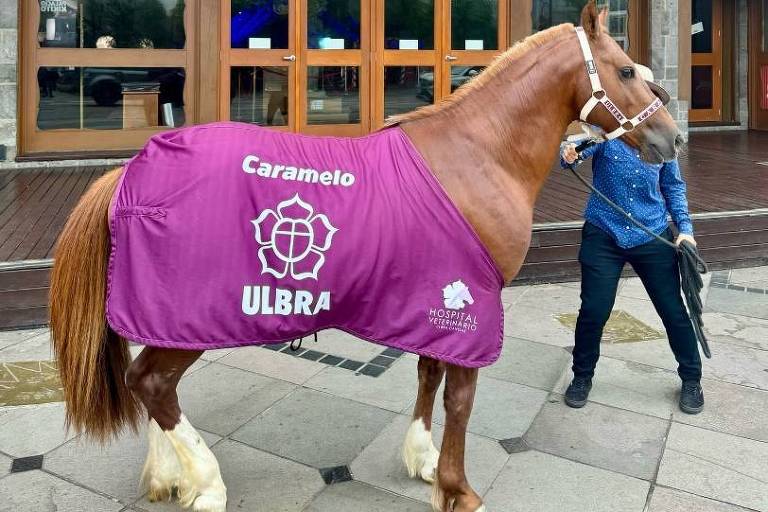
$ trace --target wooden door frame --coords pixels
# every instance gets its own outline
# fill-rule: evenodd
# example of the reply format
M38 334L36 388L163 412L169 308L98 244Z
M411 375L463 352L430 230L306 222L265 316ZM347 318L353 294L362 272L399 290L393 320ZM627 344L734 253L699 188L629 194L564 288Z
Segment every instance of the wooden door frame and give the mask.
M713 122L717 123L722 121L723 89L723 78L722 74L723 68L723 5L722 0L712 0L712 52L708 54L698 54L691 51L691 78L692 76L692 68L696 66L712 66L712 109L697 109L689 108L689 122ZM694 93L691 89L691 103Z
M184 49L159 49L145 50L139 49L49 48L41 47L37 40L40 18L39 2L19 1L19 64L18 111L17 118L19 135L17 153L22 157L38 158L64 154L74 157L96 154L128 154L142 146L150 136L168 129L163 127L106 130L90 129L63 129L41 130L37 128L38 105L40 101L37 74L38 67L172 67L185 69L184 102L186 125L194 123L197 118L195 89L197 24L199 17L199 0L187 0L184 15L185 45Z
M761 74L761 65L768 65L768 48L763 49L762 38L768 39L768 34L762 34L763 28L763 20L768 16L768 12L762 12L762 0L748 0L748 14L749 22L748 51L749 55L748 61L749 119L749 128L759 130L768 130L768 110L761 109L761 95L762 91ZM758 54L767 54L762 59Z

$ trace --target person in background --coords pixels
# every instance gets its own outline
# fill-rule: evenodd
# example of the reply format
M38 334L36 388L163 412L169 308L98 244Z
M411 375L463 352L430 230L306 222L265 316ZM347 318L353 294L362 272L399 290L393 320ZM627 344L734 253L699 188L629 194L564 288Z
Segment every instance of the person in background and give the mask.
M681 295L676 251L647 234L626 220L593 193L587 203L579 257L581 268L581 304L576 327L573 354L573 378L566 392L565 401L570 407L579 408L586 405L600 352L601 336L614 304L618 284L625 264L629 263L640 278L665 327L670 346L678 364L678 373L682 381L679 406L684 413L697 414L704 409L704 396L701 386L702 366L696 337ZM591 147L578 156L574 144L564 143L561 149L561 163L563 167L580 159L592 158L593 184L601 192L654 232L671 241L673 237L667 218L669 214L679 233L674 243L686 240L695 245L692 222L688 210L686 187L676 160L660 164L650 164L641 160L638 151L617 138Z

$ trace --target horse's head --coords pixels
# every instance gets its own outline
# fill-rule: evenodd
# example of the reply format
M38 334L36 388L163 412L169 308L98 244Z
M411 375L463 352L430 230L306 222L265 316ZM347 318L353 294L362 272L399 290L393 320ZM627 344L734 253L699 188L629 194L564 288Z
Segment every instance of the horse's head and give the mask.
M607 10L598 13L594 0L590 0L582 11L581 24L583 31L579 36L588 72L576 77L578 85L576 97L582 120L601 127L609 138L620 137L631 146L638 148L642 159L654 163L673 160L684 141L674 121L664 105L669 99L668 93L651 81L647 81L648 77L626 54L610 36L605 25ZM590 52L593 60L590 64Z

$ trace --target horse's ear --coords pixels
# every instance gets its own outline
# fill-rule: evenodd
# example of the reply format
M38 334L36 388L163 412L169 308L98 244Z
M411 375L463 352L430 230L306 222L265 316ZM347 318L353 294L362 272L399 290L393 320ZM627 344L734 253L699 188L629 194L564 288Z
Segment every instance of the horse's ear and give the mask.
M581 25L591 39L597 39L601 32L600 16L598 12L595 0L590 0L583 9L581 15Z
M607 24L609 12L608 7L603 7L600 12L598 18L599 24L602 30L606 32L608 32Z

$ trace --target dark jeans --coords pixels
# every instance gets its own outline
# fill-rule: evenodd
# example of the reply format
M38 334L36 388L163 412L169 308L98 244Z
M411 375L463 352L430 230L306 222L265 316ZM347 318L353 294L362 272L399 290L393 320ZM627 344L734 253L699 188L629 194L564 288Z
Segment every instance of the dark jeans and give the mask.
M582 274L581 287L581 306L577 322L573 355L573 371L576 376L592 377L599 357L601 336L614 304L617 288L623 267L628 262L639 276L664 324L671 348L678 363L678 373L682 380L701 380L701 361L695 336L680 290L680 279L676 253L673 249L656 240L628 249L621 249L604 230L585 222L582 234L582 240L579 256ZM671 233L669 229L662 236L671 240Z

